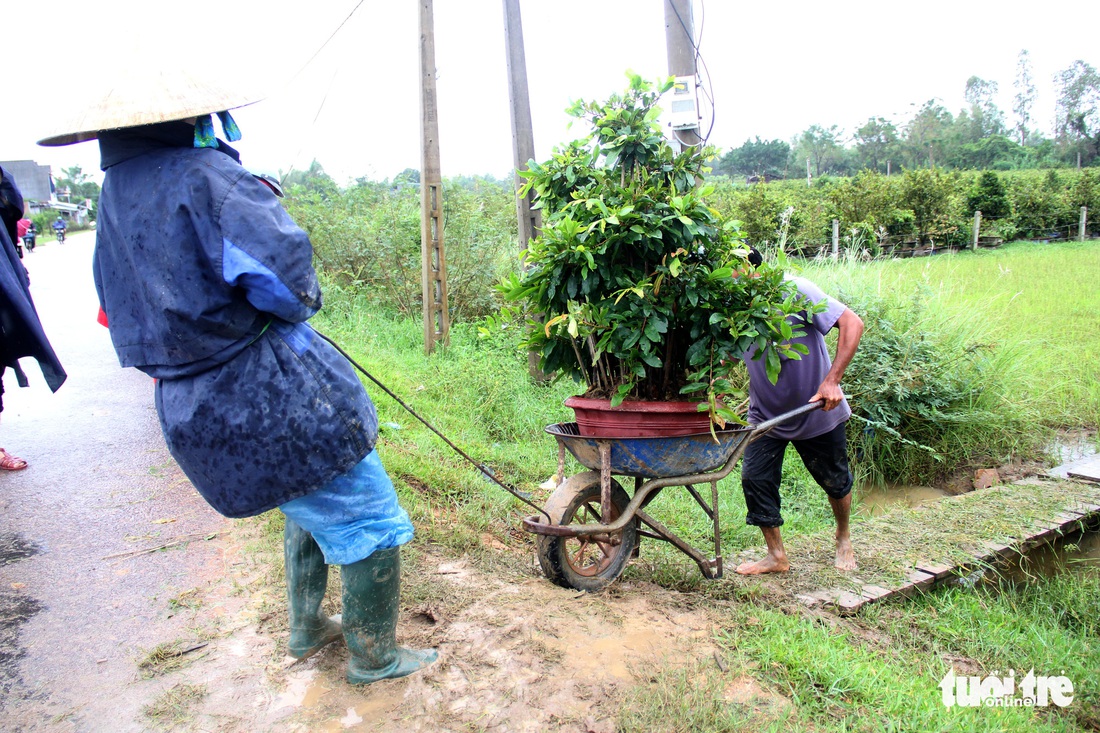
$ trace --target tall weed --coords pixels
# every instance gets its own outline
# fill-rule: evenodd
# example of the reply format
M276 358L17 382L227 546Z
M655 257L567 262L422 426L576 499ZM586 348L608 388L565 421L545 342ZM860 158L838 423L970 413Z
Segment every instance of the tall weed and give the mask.
M356 287L371 306L407 315L419 314L422 301L420 191L416 185L363 182L342 191L314 191L295 187L287 201L288 212L311 237L317 262L335 282ZM509 185L489 179L462 179L444 185L442 237L451 320L457 321L484 316L498 307L494 286L519 260L514 203Z
M862 317L866 327L856 357L845 374L844 383L854 415L849 432L855 469L865 478L878 482L917 483L933 481L964 466L1007 462L1015 456L1039 457L1046 436L1035 401L1021 397L1020 385L1026 381L1027 359L1022 344L991 327L991 322L975 310L969 318L944 310L936 290L925 280L896 283L876 275L878 268L851 262L839 265L817 265L807 272Z

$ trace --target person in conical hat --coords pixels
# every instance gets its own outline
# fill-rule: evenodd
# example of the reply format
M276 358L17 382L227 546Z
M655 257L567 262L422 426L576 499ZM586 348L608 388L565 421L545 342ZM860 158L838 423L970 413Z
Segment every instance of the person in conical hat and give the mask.
M258 101L262 95L231 88L179 71L139 73L124 78L39 142L43 145L64 145L97 138L105 174L98 206L97 239L93 262L95 284L120 363L156 378L155 403L162 430L172 455L207 502L226 517L248 517L278 507L285 516L284 544L289 605L290 655L304 659L343 635L350 653L347 679L355 684L408 675L436 660L435 650L413 650L396 646L401 546L413 537L412 525L374 448L378 430L375 408L348 361L307 325L322 304L309 238L286 214L269 188L240 165L239 153L215 135L213 117L217 115L229 142L241 135L228 111ZM343 622L321 613L329 563L342 566Z

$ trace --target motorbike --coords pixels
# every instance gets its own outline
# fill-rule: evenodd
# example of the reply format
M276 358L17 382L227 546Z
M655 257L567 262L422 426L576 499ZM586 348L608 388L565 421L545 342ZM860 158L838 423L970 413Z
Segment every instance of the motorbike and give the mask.
M65 240L66 234L66 229L59 228L55 230L56 237L59 244L63 244Z
M33 252L36 245L36 233L33 229L29 229L23 236L23 242L27 252Z

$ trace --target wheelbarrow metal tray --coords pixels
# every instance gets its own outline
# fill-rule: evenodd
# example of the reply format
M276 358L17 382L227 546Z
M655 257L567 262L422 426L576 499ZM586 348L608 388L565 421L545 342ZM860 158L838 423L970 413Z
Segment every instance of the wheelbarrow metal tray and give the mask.
M753 431L752 427L716 431L717 443L710 432L674 437L593 437L581 436L576 423L549 424L544 430L552 435L584 466L593 470L601 470L599 443L610 445L610 470L613 474L646 478L666 478L704 473L723 466Z

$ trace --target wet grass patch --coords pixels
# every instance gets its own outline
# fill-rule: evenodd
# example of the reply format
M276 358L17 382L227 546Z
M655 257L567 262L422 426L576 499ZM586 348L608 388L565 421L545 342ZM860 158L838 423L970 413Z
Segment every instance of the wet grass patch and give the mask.
M147 652L137 663L140 674L143 679L150 679L164 675L182 668L206 655L205 649L208 645L207 641L184 640L178 640L170 642L163 642Z
M152 702L143 708L142 713L156 728L163 730L169 730L188 723L194 717L193 708L209 694L207 686L199 684L180 683L171 687L161 694Z

